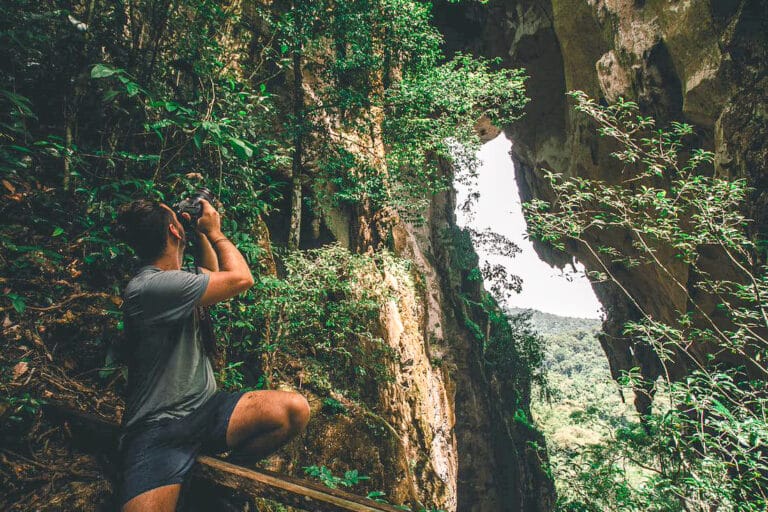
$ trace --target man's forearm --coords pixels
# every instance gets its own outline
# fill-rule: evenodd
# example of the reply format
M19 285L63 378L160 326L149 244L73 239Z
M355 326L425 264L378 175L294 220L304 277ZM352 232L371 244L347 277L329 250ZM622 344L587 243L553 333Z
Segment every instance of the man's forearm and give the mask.
M201 266L213 272L219 271L219 263L217 255L213 248L209 239L206 235L199 233L198 238L199 245L198 246L200 253L200 262Z
M216 271L222 271L235 272L242 275L248 279L253 280L250 269L245 259L235 245L222 233L220 231L207 234L215 252L218 257L218 263L219 267Z
M242 255L232 242L222 233L220 215L205 199L201 199L202 213L197 224L198 229L206 235L217 257L218 265L218 270L210 274L207 287L200 301L200 305L207 306L225 300L245 291L255 283L247 263Z

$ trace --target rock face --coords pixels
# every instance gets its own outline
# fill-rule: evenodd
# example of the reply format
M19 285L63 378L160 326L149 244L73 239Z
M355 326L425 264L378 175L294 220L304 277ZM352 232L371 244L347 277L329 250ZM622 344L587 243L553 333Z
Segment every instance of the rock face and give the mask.
M489 315L483 308L470 305L482 303L482 282L470 279L470 273L477 270L478 258L467 235L456 226L454 196L449 191L433 196L423 224L418 226L403 221L393 210L385 209L372 214L361 207L347 208L327 203L319 196L316 216L302 232L302 247L318 247L332 240L354 252L372 254L386 248L411 266L407 272L396 265L371 269L371 288L385 285L389 299L383 305L377 332L393 351L393 361L387 363L392 381L381 387L375 409L377 418L358 416L319 423L315 419L312 444L290 451L293 460L306 460L343 461L381 482L390 503L407 503L416 510L435 508L448 511L548 511L554 507L554 485L543 468L546 458L543 436L520 417L530 417L529 404L530 389L510 389L510 385L486 375L483 362L483 342L466 324L479 325L489 333ZM364 156L372 157L371 166L384 169L384 146L367 139L359 142L355 133L345 133L344 140L357 142L346 149L354 153L361 147L375 148ZM303 70L306 95L311 98L322 85L314 69L325 64L317 61ZM276 215L270 222L270 235L277 240L286 240L287 221ZM491 138L500 131L482 119L476 128L482 138ZM384 435L378 438L360 425L371 421L384 426ZM344 128L334 118L326 117L322 121L329 132L342 132ZM275 464L277 470L292 470L289 457ZM316 141L307 144L310 155ZM446 166L443 170L449 176L453 171Z
M487 313L468 307L461 297L481 302L482 283L468 279L469 271L478 265L478 257L471 248L467 251L455 238L463 236L455 221L455 197L447 192L433 197L425 226L396 225L393 230L395 251L413 262L423 276L425 313L423 328L432 361L439 362L446 380L445 386L453 391L452 401L457 477L456 490L457 494L456 511L547 511L554 507L554 488L551 479L544 473L542 461L546 460L543 437L539 432L512 419L518 406L528 410L528 403L511 405L509 393L502 393L485 371L482 364L481 344L465 325L467 319L484 326L488 323ZM527 398L530 390L514 390Z
M334 471L342 473L351 466L370 477L375 490L383 490L391 503L407 504L414 508L438 508L446 510L457 510L457 456L452 386L444 368L433 363L426 335L426 320L432 310L424 303L422 274L405 260L386 254L376 263L370 262L355 279L356 287L369 293L373 291L381 305L378 321L371 328L371 332L382 339L391 350L391 355L382 361L390 378L377 387L374 409L351 402L341 394L335 392L335 397L348 407L345 414L329 416L321 412L322 406L315 407L307 435L270 459L271 469L286 472L321 461ZM294 364L290 356L276 363L284 368ZM319 397L309 396L310 403L322 403Z
M400 264L382 264L368 272L369 289L386 289L377 332L392 350L394 357L387 364L392 381L380 387L375 415L362 416L353 410L347 417L325 419L318 413L303 446L291 446L284 457L274 459L272 469L283 471L314 461L339 461L359 469L381 484L390 502L453 511L550 511L554 506L554 486L542 467L546 457L542 435L519 417L521 408L527 415L530 389L512 389L486 374L482 361L482 343L467 325L468 321L488 330L488 315L482 308L470 306L482 302L483 284L468 277L479 261L467 234L456 226L454 195L448 192L433 196L424 225L414 226L391 216L389 248L401 263L408 262L407 270ZM351 249L359 245L346 212L328 209L323 218L323 228ZM378 434L365 426L367 422L383 426ZM318 243L307 238L306 244Z
M543 168L571 176L610 180L620 171L607 142L596 135L594 128L568 106L565 92L578 89L601 101L611 102L620 97L636 100L644 113L654 116L661 124L678 119L696 125L700 145L715 152L717 174L747 178L754 190L749 207L757 237L765 239L768 217L765 163L768 156L768 75L768 2L761 0L503 0L480 6L441 5L436 13L450 48L501 58L506 66L526 68L529 75L528 92L531 99L525 118L504 130L513 142L512 158L517 162L517 178L524 201L533 198L550 199L552 193L539 171ZM658 358L648 347L636 346L620 335L623 322L636 318L637 312L614 286L603 285L594 287L607 312L602 342L615 377L622 370L639 367L646 377L655 378L661 370ZM643 266L625 277L630 289L653 317L664 320L686 306L686 292L672 287L666 278ZM575 246L569 254L558 253L540 245L536 249L547 262L562 266L574 256L596 271L595 263ZM674 270L682 283L689 282L688 269L683 264ZM672 370L678 376L688 372L682 360ZM635 404L642 409L650 405L641 398Z

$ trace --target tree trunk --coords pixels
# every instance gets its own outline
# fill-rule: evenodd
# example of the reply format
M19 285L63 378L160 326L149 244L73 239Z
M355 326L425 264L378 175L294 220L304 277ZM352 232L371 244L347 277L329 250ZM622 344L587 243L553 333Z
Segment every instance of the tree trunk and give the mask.
M295 250L299 248L301 222L302 192L301 188L304 120L304 98L302 68L303 34L302 25L303 21L300 10L294 3L296 38L293 54L293 72L294 76L293 85L294 135L294 148L292 164L292 184L290 229L288 239L288 248Z

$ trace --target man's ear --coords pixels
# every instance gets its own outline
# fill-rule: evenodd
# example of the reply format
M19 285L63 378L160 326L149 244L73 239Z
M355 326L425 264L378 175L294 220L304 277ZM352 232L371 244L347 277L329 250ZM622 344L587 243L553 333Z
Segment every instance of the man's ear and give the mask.
M171 236L176 238L180 241L184 239L183 238L180 232L177 227L173 224L169 224L169 229Z

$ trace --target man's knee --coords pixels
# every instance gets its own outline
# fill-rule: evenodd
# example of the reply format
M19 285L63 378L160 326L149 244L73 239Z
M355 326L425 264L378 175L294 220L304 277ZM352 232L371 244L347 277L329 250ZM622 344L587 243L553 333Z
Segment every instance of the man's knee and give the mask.
M303 431L309 421L310 415L310 407L305 397L297 393L292 393L287 401L286 406L287 411L290 424L290 430L293 435L297 434Z

